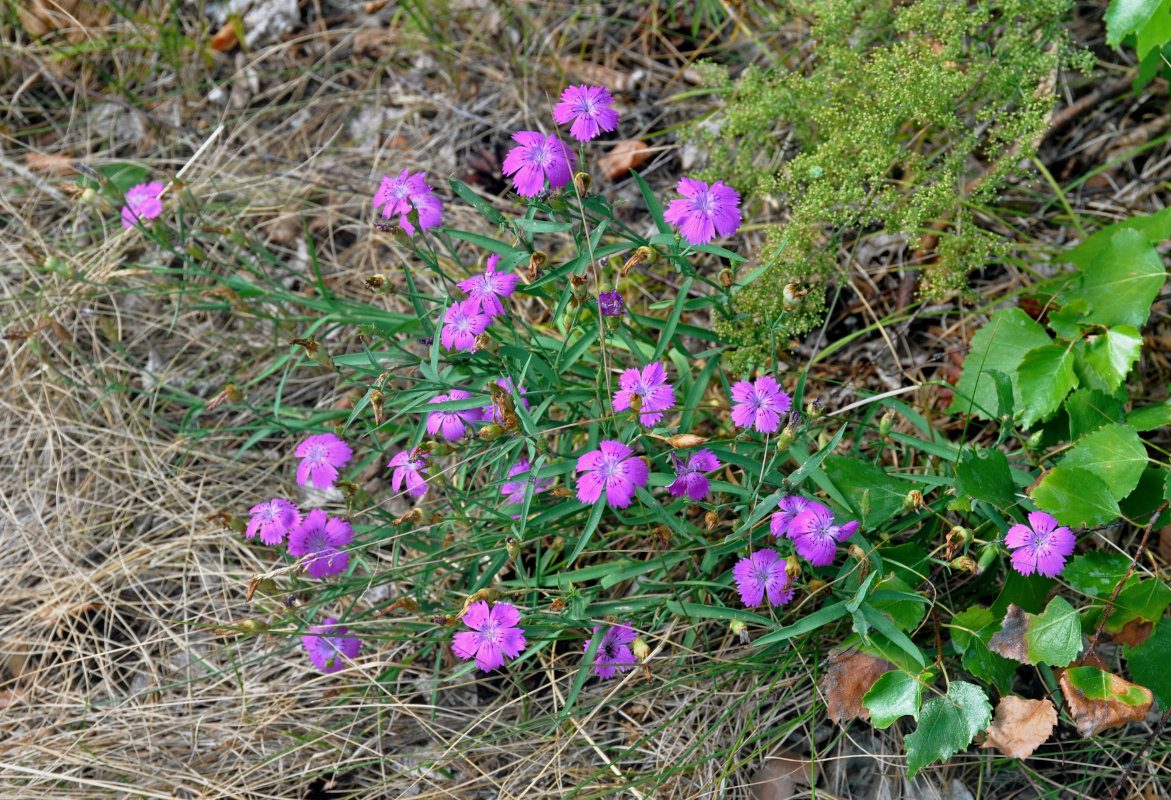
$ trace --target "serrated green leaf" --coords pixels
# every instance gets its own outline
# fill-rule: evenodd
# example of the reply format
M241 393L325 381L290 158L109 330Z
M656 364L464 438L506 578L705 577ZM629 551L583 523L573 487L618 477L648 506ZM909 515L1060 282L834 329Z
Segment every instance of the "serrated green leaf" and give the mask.
M1165 425L1171 424L1171 399L1161 403L1132 410L1126 416L1126 423L1138 431L1142 432L1154 430Z
M956 492L960 495L965 495L985 501L999 508L1007 508L1015 502L1015 487L1010 473L1007 459L1003 452L994 449L970 448L963 452L956 464Z
M1088 699L1109 701L1114 700L1130 705L1139 705L1146 702L1148 698L1144 695L1139 686L1134 685L1120 686L1120 679L1096 667L1082 666L1068 669L1066 673L1072 686L1084 693Z
M1157 244L1171 237L1171 208L1165 208L1149 216L1134 215L1098 230L1084 241L1066 253L1064 260L1084 268L1090 266L1098 255L1108 247L1114 235L1122 230L1135 230L1144 234L1150 243Z
M985 729L991 721L992 707L985 692L975 684L959 681L952 681L945 696L932 699L922 706L916 730L905 738L907 754L908 777L913 777L921 768L937 761L944 761L970 744L977 733Z
M1132 577L1119 592L1104 629L1112 633L1119 632L1131 620L1140 619L1153 622L1160 619L1164 611L1171 603L1171 589L1162 581L1156 578L1144 579Z
M1062 578L1069 582L1075 590L1092 597L1109 597L1117 584L1125 575L1129 567L1130 561L1126 555L1116 552L1091 551L1075 557L1068 563L1062 573Z
M1148 235L1138 230L1123 229L1113 234L1109 242L1080 274L1080 280L1060 297L1062 304L1081 298L1091 306L1083 321L1108 327L1127 325L1139 328L1147 321L1155 298L1163 285L1166 277L1162 259L1152 245Z
M1093 473L1075 467L1059 466L1045 474L1031 495L1038 508L1054 516L1061 524L1073 527L1084 525L1089 526L1101 525L1119 518L1120 511L1117 501L1105 482Z
M1150 689L1161 707L1165 709L1171 706L1171 661L1171 620L1159 620L1147 641L1134 648L1126 647L1124 651L1130 676L1134 682Z
M1085 364L1089 369L1087 377L1091 382L1100 383L1100 388L1107 392L1114 392L1124 381L1132 366L1139 358L1142 348L1142 339L1137 329L1127 325L1121 325L1110 329L1105 333L1087 339L1082 354Z
M1066 346L1052 344L1036 348L1026 353L1017 369L1017 374L1022 403L1021 426L1028 429L1037 421L1047 419L1055 413L1068 393L1077 387L1078 381L1074 368L1075 358L1073 351Z
M964 361L960 379L956 384L954 397L949 410L968 413L989 420L997 413L999 405L996 382L988 372L994 370L1010 375L1016 370L1027 352L1052 341L1045 329L1018 307L998 311L973 336L970 350ZM1014 386L1013 394L1014 406L1020 407L1020 390Z
M1161 0L1160 4L1147 23L1139 29L1136 38L1136 53L1140 59L1144 58L1147 54L1171 42L1171 0Z
M1111 423L1123 422L1123 404L1115 397L1096 389L1081 388L1071 394L1065 401L1065 408L1069 421L1069 437L1071 441L1076 441L1086 434Z
M1117 47L1125 36L1135 34L1147 24L1162 4L1164 0L1111 0L1104 16L1107 32L1106 43L1112 47Z
M863 697L862 704L870 713L871 722L876 728L885 729L902 716L918 717L923 686L918 677L899 670L892 670L881 675Z
M1055 597L1050 602L1043 613L1039 615L1031 615L1025 638L1030 662L1034 664L1043 662L1054 667L1065 667L1075 659L1080 652L1082 632L1078 613L1064 598Z
M1148 462L1145 448L1137 433L1126 425L1113 423L1082 437L1077 443L1059 462L1059 466L1083 469L1101 478L1117 501L1130 494L1136 486Z

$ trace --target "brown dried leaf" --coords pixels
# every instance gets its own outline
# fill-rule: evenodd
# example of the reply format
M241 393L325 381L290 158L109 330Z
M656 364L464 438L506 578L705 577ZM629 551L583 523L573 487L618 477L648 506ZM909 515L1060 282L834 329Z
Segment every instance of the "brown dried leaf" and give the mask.
M830 719L839 723L856 718L869 719L869 713L862 705L862 698L882 674L895 668L890 662L856 651L833 649L830 654L828 666L820 687L827 700L827 709Z
M211 39L209 43L212 49L219 52L226 52L231 50L238 44L238 40L235 26L231 21L227 21L221 28Z
M68 40L76 45L84 40L90 35L89 28L105 27L109 20L111 11L87 0L34 0L30 3L23 3L15 5L20 24L31 37L40 38L51 32L64 31Z
M651 155L651 148L642 141L633 139L618 142L607 155L600 158L598 162L599 166L608 179L615 180L645 162Z
M1024 610L1012 604L1009 604L1001 629L990 638L988 645L990 650L1006 658L1012 659L1022 663L1029 663L1025 634L1028 629L1028 616Z
M1080 689L1073 686L1066 670L1060 670L1059 683L1071 715L1077 726L1079 733L1084 737L1090 737L1106 729L1119 726L1131 722L1140 722L1144 720L1153 702L1153 695L1147 688L1128 682L1114 674L1108 674L1110 684L1109 688L1112 693L1125 694L1136 687L1146 698L1145 702L1135 705L1129 705L1118 700L1089 699Z
M1119 632L1111 635L1109 641L1125 644L1131 647L1136 647L1149 639L1154 626L1153 622L1143 620L1138 617L1127 622Z
M73 164L75 159L67 155L57 154L48 154L29 152L26 156L26 163L29 168L36 171L42 171L59 176L69 175L74 171Z
M1049 739L1057 722L1057 710L1049 699L1031 700L1012 695L1002 697L996 708L994 719L986 731L986 740L981 747L994 747L1007 756L1013 758L1025 758L1033 753L1039 745Z
M594 85L602 85L613 91L626 91L632 83L632 76L609 67L575 58L565 57L558 59L560 65L563 70L574 74L587 83Z
M767 758L763 766L752 775L749 785L752 797L756 800L787 800L795 794L795 784L799 782L806 784L812 783L812 763L810 759L792 750L783 750Z

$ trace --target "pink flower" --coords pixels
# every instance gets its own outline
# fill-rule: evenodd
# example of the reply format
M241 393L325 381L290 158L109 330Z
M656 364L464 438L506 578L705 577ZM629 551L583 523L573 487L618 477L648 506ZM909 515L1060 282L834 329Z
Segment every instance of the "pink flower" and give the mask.
M733 574L742 601L746 607L753 608L760 605L766 595L771 606L783 606L792 600L793 592L789 586L790 580L786 571L786 562L780 558L777 551L770 549L763 549L755 552L739 561L733 568Z
M352 456L352 449L342 440L333 434L321 434L310 436L301 442L295 450L295 456L302 459L297 470L297 484L302 485L311 482L313 486L319 489L327 489L333 486L338 476L338 469L348 463Z
M593 668L596 675L602 679L613 678L618 672L628 670L638 662L629 646L637 635L627 623L607 627L595 652ZM592 635L597 636L601 626L594 626ZM588 653L590 641L584 644L584 650Z
M505 504L512 505L523 504L526 491L526 487L530 482L533 486L533 495L546 491L551 487L552 483L551 479L543 479L539 480L533 477L527 479L513 482L507 482L502 485L501 491L505 498ZM530 462L524 458L520 458L508 471L507 476L511 478L531 470ZM520 515L513 515L512 519L518 519Z
M130 228L134 227L136 220L144 220L157 218L162 213L162 203L159 196L164 188L164 184L159 181L135 185L125 194L126 204L121 211L122 223L125 228Z
M754 427L758 432L773 433L779 427L780 415L788 412L791 406L791 397L783 391L773 377L766 375L760 377L753 383L746 381L740 381L731 388L732 397L736 404L732 407L731 420L739 427Z
M385 219L399 214L399 226L409 235L414 235L415 229L408 219L408 215L412 207L416 209L420 229L424 230L439 225L441 221L443 208L441 200L433 194L433 188L425 182L426 172L411 174L405 168L395 180L384 174L373 201L376 211L381 206L381 214Z
M693 245L705 244L711 241L717 232L721 238L733 235L740 228L741 216L739 207L740 197L737 192L719 180L710 186L705 182L682 177L676 188L684 197L672 201L664 215L666 221L679 227L681 234Z
M515 398L516 393L520 395L521 402L526 410L530 409L530 404L524 396L527 393L524 387L516 387L514 392L514 385L510 378L504 378L496 380L496 385ZM498 425L504 424L500 411L494 403L490 403L482 408L482 419L486 421L491 421Z
M520 620L519 611L509 603L499 602L490 608L486 601L481 600L471 604L461 620L472 630L459 632L454 635L452 647L454 653L462 659L475 658L475 663L482 671L487 672L502 666L506 658L516 658L526 646L523 629L517 627Z
M582 455L577 462L577 498L584 503L591 504L599 500L604 488L607 502L610 506L622 508L629 506L638 488L646 485L650 469L644 459L632 456L633 450L618 441L604 440L599 443L599 449Z
M782 510L772 513L770 525L770 530L778 539L786 535L790 538L794 538L792 523L798 514L807 509L815 506L825 508L822 504L807 499L799 496L788 496L783 498L778 503L778 507Z
M503 175L513 175L513 183L520 197L532 197L538 195L543 189L547 178L550 190L556 190L568 184L572 178L572 173L576 160L572 152L552 134L547 136L535 131L520 131L511 136L519 145L510 150L503 163Z
M436 411L428 414L427 425L428 433L434 436L441 431L444 438L451 440L461 439L466 434L466 427L468 423L479 421L481 412L479 408L449 411ZM429 404L438 403L450 400L460 400L472 397L471 393L454 388L449 394L440 394L430 400Z
M827 566L833 562L836 552L836 545L852 536L857 530L859 526L858 522L852 521L840 526L835 525L832 511L818 503L810 503L807 508L796 515L790 524L788 534L794 541L798 553L813 566Z
M707 449L699 449L689 454L686 460L682 461L673 453L671 454L675 467L677 479L667 487L670 494L677 497L685 494L694 501L698 502L708 495L711 486L706 476L700 473L712 471L719 468L720 464L715 455Z
M505 313L505 309L499 298L511 296L520 280L519 276L509 273L495 273L495 264L500 260L497 254L494 261L490 256L484 274L473 276L457 284L460 289L468 293L469 299L491 319Z
M582 142L586 142L598 136L601 131L613 131L619 120L619 113L608 107L615 101L605 87L583 86L568 86L563 92L559 103L553 108L553 117L558 124L563 125L573 121L570 131L571 136Z
M639 398L641 424L649 427L658 423L663 416L662 412L674 405L675 397L673 388L667 381L666 370L657 362L648 365L641 370L631 368L624 371L620 377L620 389L614 394L613 401L615 412L631 408L635 397Z
M352 541L353 535L350 524L340 519L332 517L327 518L326 512L320 509L314 509L307 514L303 523L289 535L288 548L291 555L300 558L307 558L305 566L308 573L318 579L344 572L349 563L348 554L341 549Z
M480 311L479 304L469 298L468 300L453 303L446 311L441 336L441 343L446 350L471 350L476 336L484 332L491 319Z
M287 534L301 524L302 517L299 511L293 503L283 498L275 498L270 501L253 506L250 510L251 518L245 530L245 538L253 538L259 534L261 541L268 545L275 545L283 542Z
M323 625L310 627L308 633L302 637L302 643L314 665L322 672L328 674L340 670L346 662L355 658L360 651L361 643L359 638L346 635L348 631L347 627L338 625L335 618L330 617L325 619Z
M1029 525L1017 524L1011 527L1005 537L1005 544L1012 552L1012 564L1014 569L1023 576L1029 576L1035 571L1040 575L1050 578L1056 577L1063 570L1066 558L1072 554L1076 543L1075 536L1067 526L1059 526L1056 518L1046 512L1036 511L1028 514Z
M402 451L392 458L388 464L388 468L394 468L392 475L392 485L395 492L400 492L405 481L408 494L419 499L427 492L428 485L422 476L426 474L427 468L426 459L416 451Z

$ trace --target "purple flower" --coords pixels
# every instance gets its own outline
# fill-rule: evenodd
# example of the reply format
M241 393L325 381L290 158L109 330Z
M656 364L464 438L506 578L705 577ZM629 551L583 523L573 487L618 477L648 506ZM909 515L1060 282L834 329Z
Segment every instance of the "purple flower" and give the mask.
M299 511L293 503L282 498L275 498L270 501L253 506L250 510L251 518L245 530L245 538L253 538L259 534L261 541L268 545L275 545L283 542L287 534L301 524L302 517Z
M1065 526L1059 526L1056 518L1046 512L1036 511L1028 514L1029 525L1017 524L1011 527L1005 537L1005 544L1012 552L1012 565L1017 572L1024 576L1029 576L1035 571L1042 576L1051 578L1055 577L1063 570L1066 558L1073 553L1076 541L1073 533Z
M791 397L783 391L773 377L767 375L757 378L755 382L740 381L733 386L731 392L734 403L731 414L732 421L739 427L754 427L758 432L771 433L777 430L781 415L787 413L792 405Z
M619 117L618 113L609 107L614 101L609 92L603 87L587 86L568 86L562 93L560 101L553 109L553 117L557 123L563 125L573 121L570 131L571 136L582 142L590 141L597 136L601 130L608 131L615 130Z
M449 306L444 317L445 323L442 328L441 342L446 350L471 350L476 336L484 332L490 322L491 318L481 312L478 302L470 299L464 301L456 302Z
M502 486L501 492L505 497L505 504L514 505L523 503L527 484L533 483L533 496L549 489L552 484L552 479L536 479L531 477L526 480L511 482L505 482ZM511 478L522 473L530 471L532 467L527 459L521 458L508 471L507 476ZM519 515L513 515L513 519L519 519Z
M613 678L618 672L628 670L638 662L629 646L637 635L627 623L607 627L595 652L593 667L594 673L602 679ZM597 636L601 626L594 626L592 635ZM590 641L584 644L584 650L588 653Z
M478 407L472 409L448 411L437 411L429 414L427 420L427 427L428 433L434 436L441 431L444 438L451 440L461 439L466 434L466 424L481 420L481 411ZM454 388L449 394L440 394L430 400L429 404L442 402L450 400L460 400L472 397L471 393Z
M308 633L302 637L302 643L314 665L324 673L328 674L340 670L346 661L354 659L359 653L361 642L358 637L346 636L348 630L346 626L337 625L337 619L327 616L322 626L311 626Z
M810 503L807 508L796 515L790 523L788 534L794 541L797 552L811 564L815 566L827 566L833 562L836 552L836 545L852 536L857 530L859 526L858 522L852 521L840 526L835 525L832 511L818 503Z
M488 260L485 273L481 275L476 275L458 283L458 287L469 295L469 299L491 319L505 313L505 309L499 298L511 296L520 280L519 276L509 273L495 273L495 266L500 257L494 254L495 261L491 256Z
M352 542L353 536L350 524L340 519L332 517L327 518L326 512L320 509L314 509L307 514L302 525L289 534L288 549L291 555L300 558L307 557L305 564L308 573L318 579L343 572L348 566L348 554L340 549Z
M599 312L604 316L609 317L616 317L621 316L625 313L624 300L621 294L617 291L599 292L598 299Z
M778 503L779 511L773 513L770 524L770 530L778 539L784 536L794 538L792 524L797 515L809 508L813 507L826 508L821 504L799 496L788 496L781 499Z
M632 456L633 450L618 441L604 440L599 443L599 449L582 455L577 462L577 498L584 503L591 504L599 500L604 488L607 504L622 508L629 506L637 488L646 485L650 468L642 458Z
M662 412L675 404L674 388L667 382L666 369L656 361L640 370L633 368L625 370L620 377L620 389L614 394L613 401L615 412L631 408L636 396L641 410L640 420L643 425L649 427L658 423L663 416Z
M135 185L125 195L126 204L121 211L122 223L125 228L133 228L136 220L156 219L162 212L162 202L159 196L164 188L164 184L159 181Z
M668 486L668 490L672 495L677 497L685 494L692 500L697 502L703 499L708 495L710 488L709 480L701 473L711 471L719 468L720 464L715 455L707 449L699 449L689 454L686 460L682 461L672 452L672 456L677 477L675 481Z
M701 245L710 242L717 232L721 238L731 236L739 229L741 221L739 205L740 197L736 191L721 181L717 181L709 187L708 183L683 177L676 188L684 197L672 201L664 215L666 221L679 227L681 235L693 245Z
M394 467L392 478L392 485L395 492L400 492L405 481L408 493L414 497L420 498L427 492L428 486L424 477L427 471L426 459L416 450L410 451L402 451L392 458L388 464L388 468Z
M793 592L789 585L790 580L786 571L786 563L774 549L763 549L755 552L737 562L733 569L733 573L742 602L749 608L759 606L766 595L771 606L780 606L792 601Z
M311 482L313 486L319 489L327 489L332 487L338 476L338 469L348 463L353 453L348 444L333 434L321 434L310 436L301 442L295 450L295 456L302 459L298 466L296 479L299 486Z
M520 395L521 402L526 410L530 409L530 404L524 396L527 393L524 387L517 387L514 392L514 385L510 378L504 378L496 380L496 385L500 387L511 396ZM498 425L502 425L503 421L501 413L494 403L490 403L482 408L482 419L486 421L491 421Z
M423 230L440 225L443 208L441 200L432 194L433 188L425 182L426 172L411 174L405 168L395 180L384 174L373 201L375 209L381 208L381 214L385 219L399 214L399 226L409 235L413 235L416 230L407 218L412 206L417 210L419 226Z
M517 627L520 620L519 611L509 603L499 602L490 608L486 601L481 600L471 604L461 620L472 630L459 632L454 635L452 647L454 653L463 659L475 658L476 664L484 673L500 667L504 664L505 657L515 659L526 646L523 629Z
M538 195L543 189L547 177L550 190L559 189L570 182L576 158L571 151L553 135L546 136L536 131L519 131L511 136L519 145L510 150L503 163L503 175L513 175L513 183L520 197L532 197Z

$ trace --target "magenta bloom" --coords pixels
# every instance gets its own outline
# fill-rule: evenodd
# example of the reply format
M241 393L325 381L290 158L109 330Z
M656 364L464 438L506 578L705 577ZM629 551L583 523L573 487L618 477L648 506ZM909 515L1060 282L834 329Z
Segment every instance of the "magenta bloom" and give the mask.
M392 458L388 464L388 468L394 468L392 475L392 485L395 492L400 492L405 481L407 491L412 497L420 498L426 493L428 486L424 477L427 471L426 459L415 451L402 451Z
M144 220L157 218L162 213L162 202L159 196L164 188L164 184L159 181L135 185L125 195L126 204L121 211L122 223L125 228L134 227L136 220Z
M675 481L667 487L671 495L678 497L685 494L692 500L697 502L705 498L710 490L710 484L707 478L702 473L717 469L721 466L715 455L707 449L699 449L689 454L686 460L682 461L672 452L672 456L677 477Z
M598 299L599 310L602 316L611 317L616 317L621 316L625 313L624 300L621 294L617 291L599 292Z
M770 530L778 539L784 536L794 538L792 523L796 516L807 509L813 507L826 508L821 504L799 496L788 496L781 499L778 503L779 511L773 513L770 524Z
M489 257L485 273L481 275L476 275L458 283L458 287L469 295L469 299L491 319L505 313L505 309L499 298L511 296L520 280L519 276L509 273L495 273L495 264L500 260L498 255L494 259Z
M631 408L635 397L639 397L640 420L643 425L649 427L658 423L663 416L662 412L675 404L674 388L668 383L665 368L657 362L648 365L641 370L631 368L624 371L620 377L620 389L614 394L613 403L616 412Z
M526 646L523 629L517 627L520 620L519 611L509 603L499 602L490 608L486 601L481 600L471 604L461 620L472 630L455 633L452 648L457 656L464 659L475 658L476 664L484 673L500 667L504 664L505 658L516 658Z
M302 459L298 466L296 479L299 486L308 483L319 489L327 489L333 486L338 476L338 469L344 466L352 457L352 448L334 434L321 434L310 436L301 442L295 450L295 456Z
M553 117L557 123L563 125L573 121L569 134L579 141L587 142L599 135L600 131L614 131L619 119L618 113L609 107L614 101L607 89L598 86L568 86L562 93L560 101L553 109Z
M607 627L596 650L593 665L594 674L603 679L613 678L618 672L628 670L638 662L629 645L637 635L627 623ZM594 626L592 635L597 636L601 626ZM584 644L584 651L588 653L590 641Z
M604 440L599 443L599 449L582 455L577 462L577 498L584 503L591 504L599 500L604 488L607 504L621 508L629 506L638 487L645 486L649 473L649 467L644 459L632 456L633 450L618 441Z
M531 477L526 480L511 482L505 482L502 486L501 492L505 497L505 504L523 504L527 484L533 483L533 496L549 489L552 484L551 479L536 479ZM508 471L507 476L511 478L522 473L530 471L532 467L527 459L521 458ZM519 515L513 515L514 519L519 519Z
M476 336L484 332L490 322L490 317L481 312L479 305L476 301L469 299L464 301L456 302L449 306L444 317L445 323L442 328L441 343L446 350L471 350Z
M1072 554L1076 543L1075 536L1067 526L1058 526L1057 519L1045 512L1037 511L1028 514L1029 525L1017 524L1011 527L1005 537L1005 544L1012 552L1012 565L1017 572L1024 576L1029 576L1035 571L1042 576L1051 578L1055 577L1063 570L1066 558Z
M425 182L426 172L411 174L405 168L395 180L384 174L373 201L376 211L381 206L381 215L385 218L390 218L398 213L399 217L398 225L409 235L414 235L415 229L408 219L408 215L412 207L417 210L419 226L423 230L440 225L443 208L441 200L433 194L433 188Z
M430 413L427 420L427 429L429 434L435 435L441 431L444 438L451 440L461 439L465 435L467 424L481 420L481 411L478 407L472 409L449 411L438 411ZM429 404L453 400L467 399L473 396L468 392L454 388L449 394L441 394L430 400Z
M509 377L496 380L496 385L502 388L511 396L520 395L521 402L526 410L530 409L529 401L523 396L527 393L524 387L518 387L514 393L514 385ZM496 408L495 403L490 403L482 408L482 419L486 421L491 421L498 425L504 424L500 411Z
M740 197L736 191L721 181L717 181L710 186L705 182L682 177L676 188L684 197L672 201L664 215L665 220L678 227L681 235L693 245L701 245L710 242L717 233L722 237L730 236L738 230L741 222Z
M282 498L275 498L270 501L253 506L250 510L251 518L245 530L245 537L251 539L259 534L261 541L268 545L275 545L283 542L287 534L301 524L302 517L299 511L293 503Z
M327 518L326 512L320 509L314 509L307 514L302 524L289 535L288 548L291 555L300 558L307 558L305 565L309 574L318 579L341 573L348 567L348 554L341 549L352 541L353 535L350 524L340 519L332 517Z
M336 618L327 617L322 626L311 626L308 633L302 637L302 643L314 665L324 673L328 674L340 670L346 661L352 660L358 655L361 645L360 638L346 635L348 631L346 626L337 625Z
M852 521L840 526L835 525L832 512L823 505L816 503L809 503L808 507L796 515L790 523L788 534L794 541L797 552L811 564L815 566L826 566L832 563L835 557L837 544L851 537L857 530L859 526L858 522Z
M757 378L755 382L740 381L733 386L731 392L734 403L730 417L736 426L744 428L753 427L759 432L772 433L776 431L779 425L781 415L789 411L792 401L790 396L782 390L773 377L767 375Z
M513 183L518 194L523 197L537 196L543 189L547 178L550 190L560 189L570 182L576 159L572 152L552 134L547 136L535 131L520 131L511 136L519 145L510 150L503 163L503 175L513 175Z
M790 580L786 571L786 563L774 549L763 549L755 552L737 562L733 569L733 574L742 601L746 607L753 608L760 605L766 595L771 606L781 606L791 602L794 593L789 585Z

